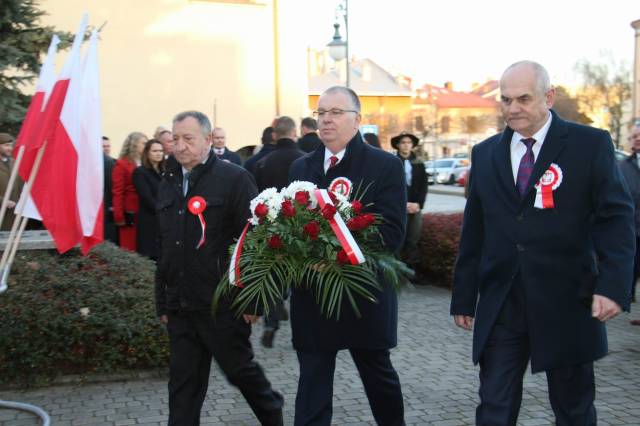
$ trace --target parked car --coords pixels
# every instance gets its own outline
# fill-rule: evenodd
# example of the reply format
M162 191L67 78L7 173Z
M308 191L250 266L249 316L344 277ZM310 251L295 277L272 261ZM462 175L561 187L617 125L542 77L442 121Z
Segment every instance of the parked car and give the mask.
M470 168L470 164L469 160L462 158L444 158L438 160L425 162L425 167L427 174L428 183L432 183L449 184L455 184L461 172Z
M468 177L469 173L469 169L465 169L467 170L464 170L460 173L456 182L459 185L464 187L466 184Z

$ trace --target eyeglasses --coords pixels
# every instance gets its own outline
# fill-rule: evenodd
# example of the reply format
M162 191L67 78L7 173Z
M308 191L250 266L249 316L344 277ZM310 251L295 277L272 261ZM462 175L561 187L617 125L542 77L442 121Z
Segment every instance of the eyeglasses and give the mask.
M326 110L319 110L313 111L313 116L316 118L320 117L321 118L325 116L325 114L328 114L328 116L333 118L342 116L344 113L348 112L359 113L358 111L352 110L345 110L337 108L332 108L334 109Z

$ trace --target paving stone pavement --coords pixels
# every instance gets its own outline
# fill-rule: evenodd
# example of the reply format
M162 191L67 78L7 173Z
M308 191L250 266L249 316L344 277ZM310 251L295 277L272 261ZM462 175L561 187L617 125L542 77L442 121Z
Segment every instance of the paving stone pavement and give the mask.
M400 297L399 346L392 351L392 358L401 380L405 401L406 425L462 426L474 424L474 412L477 402L478 370L470 362L471 334L454 326L448 314L449 290L428 286L405 290ZM53 426L76 425L164 425L168 414L166 379L154 378L76 386L66 385L23 391L0 391L0 399L32 403L44 408L50 414ZM630 315L625 314L611 321L609 327L610 355L596 364L597 408L601 426L626 425L640 425L640 327L629 326L629 318L640 318L637 312ZM252 338L258 361L262 364L275 388L285 395L285 424L292 425L298 370L296 356L291 347L289 324L285 323L277 335L274 349L265 349L258 344L263 328L256 325ZM347 351L339 353L335 377L333 425L369 425L374 423L358 374ZM201 425L258 425L257 421L237 390L229 386L218 370L212 369L209 391L203 408ZM527 371L522 408L518 424L522 426L549 425L553 423L544 374L532 375ZM10 426L37 425L39 421L33 415L0 408L0 424Z

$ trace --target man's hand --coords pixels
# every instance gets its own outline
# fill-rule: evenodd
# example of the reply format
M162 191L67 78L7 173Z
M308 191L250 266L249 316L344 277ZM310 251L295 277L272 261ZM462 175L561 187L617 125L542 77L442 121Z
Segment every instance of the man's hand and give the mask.
M165 325L168 324L168 319L167 315L161 315L159 318L160 322Z
M249 324L255 324L260 316L256 315L243 314L243 318L246 323Z
M621 307L617 303L606 297L601 295L594 294L592 304L592 317L596 318L603 322L615 317L621 312Z
M457 326L467 330L472 330L473 326L474 318L470 316L458 315L454 315L454 319L455 323Z
M420 207L418 203L408 202L407 205L407 213L410 214L414 214L419 212L420 211Z

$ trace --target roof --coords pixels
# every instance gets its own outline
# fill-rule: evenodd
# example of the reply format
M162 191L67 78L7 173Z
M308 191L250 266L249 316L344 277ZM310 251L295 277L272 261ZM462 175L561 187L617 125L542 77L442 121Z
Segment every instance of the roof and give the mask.
M478 86L471 90L471 93L477 94L483 97L499 89L499 84L498 80L489 80L484 83Z
M498 103L493 99L485 98L475 93L459 92L444 88L427 84L416 90L416 97L414 101L415 105L423 105L434 104L440 108L498 108Z
M412 90L406 85L399 83L394 76L370 59L363 59L350 62L350 87L360 96L401 96L412 97ZM309 95L319 95L330 87L337 85L344 85L346 79L336 70L334 69L326 73L311 77L309 80Z

